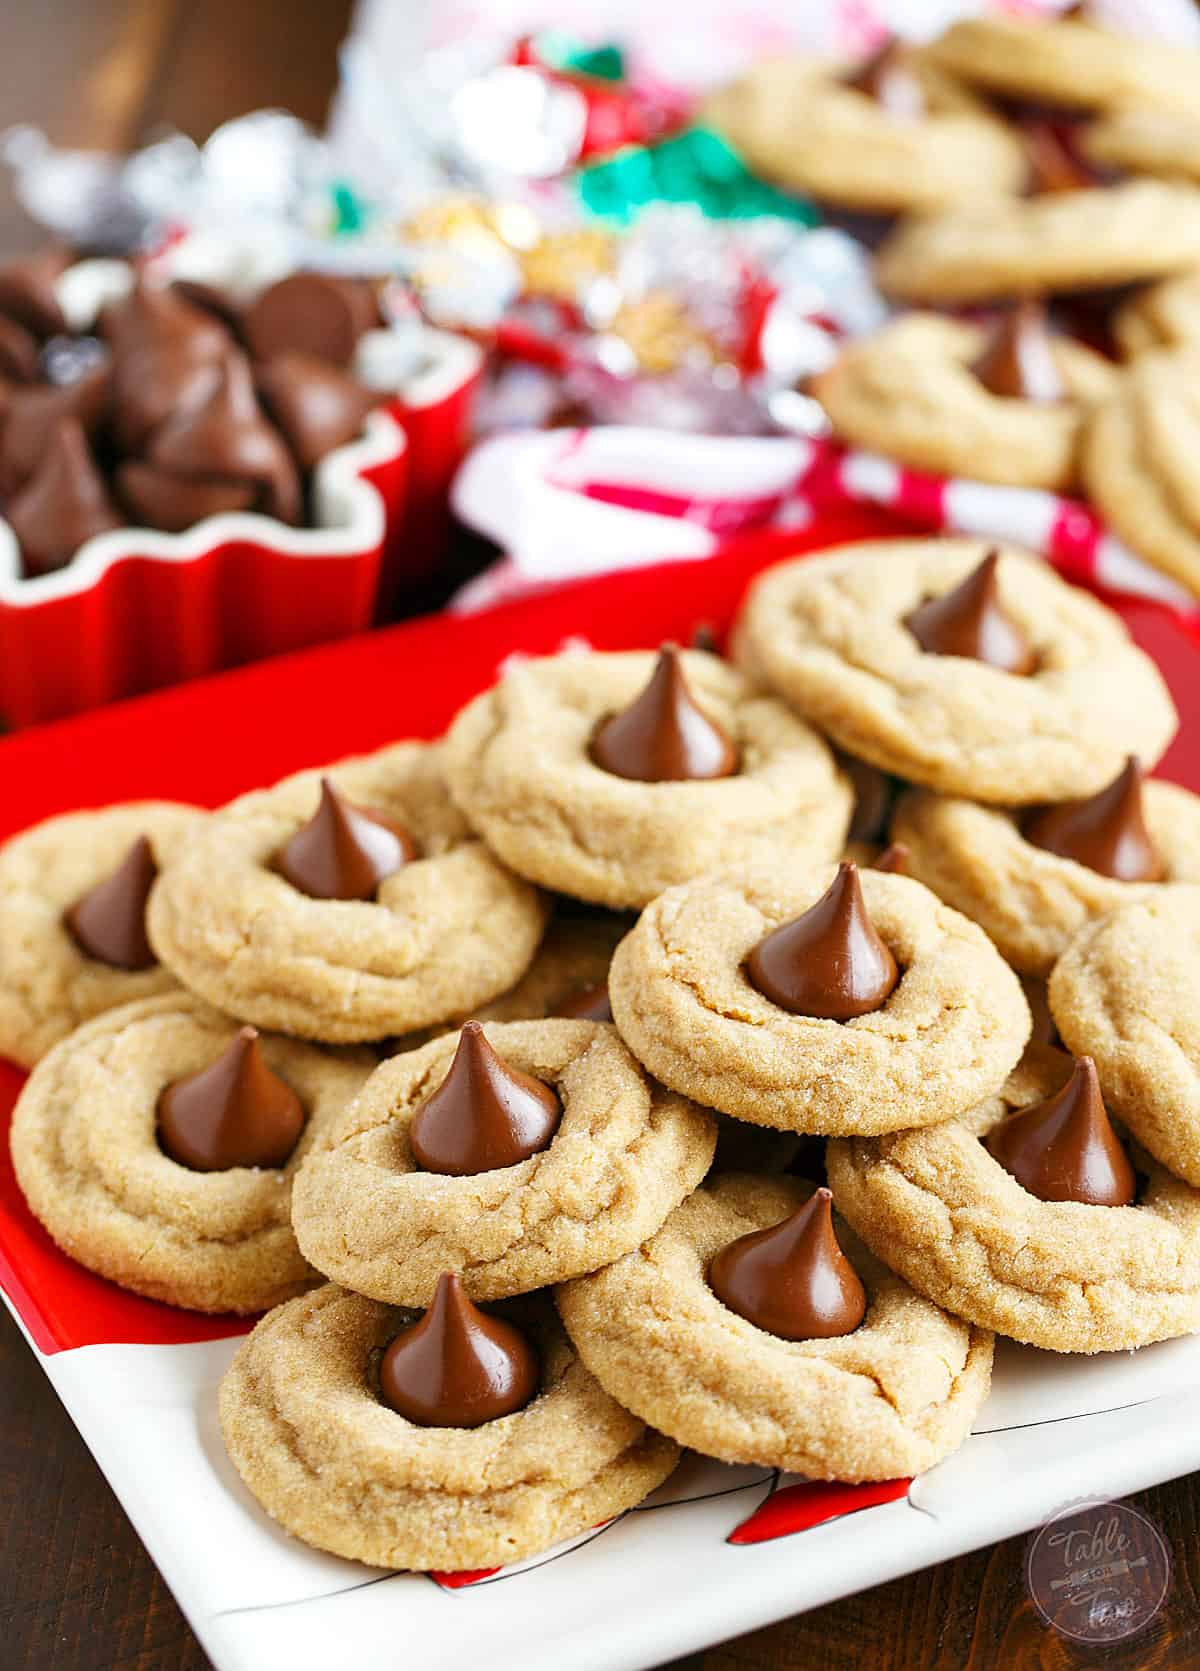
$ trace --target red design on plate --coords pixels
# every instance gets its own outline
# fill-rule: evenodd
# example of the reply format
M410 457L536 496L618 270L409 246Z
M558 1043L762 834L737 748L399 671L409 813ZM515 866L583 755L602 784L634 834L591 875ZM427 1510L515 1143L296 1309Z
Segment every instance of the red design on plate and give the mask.
M761 1505L729 1534L727 1542L738 1545L758 1543L797 1533L826 1522L878 1505L904 1499L912 1479L900 1480L861 1484L809 1481L773 1490Z
M469 1570L457 1572L432 1572L428 1574L431 1580L441 1588L447 1590L456 1590L468 1587L494 1576L502 1570L499 1566L494 1568Z
M290 772L382 746L399 736L436 737L462 703L487 685L510 653L549 654L581 630L599 650L654 646L668 638L686 642L701 621L724 633L751 577L771 563L819 547L896 533L896 518L871 507L842 507L800 530L759 533L731 543L715 558L625 572L570 584L469 617L436 616L237 670L0 739L0 838L62 811L141 797L177 798L211 806ZM28 1212L15 1185L5 1141L0 1159L0 1281L37 1346L45 1353L91 1343L177 1343L233 1335L250 1327L245 1320L191 1314L126 1293L85 1271L57 1249ZM1155 658L1185 715L1196 713L1197 633L1180 614L1154 601L1111 597L1140 644ZM1162 775L1200 790L1200 725L1192 722L1161 764ZM5 1122L23 1076L0 1063L0 1125Z

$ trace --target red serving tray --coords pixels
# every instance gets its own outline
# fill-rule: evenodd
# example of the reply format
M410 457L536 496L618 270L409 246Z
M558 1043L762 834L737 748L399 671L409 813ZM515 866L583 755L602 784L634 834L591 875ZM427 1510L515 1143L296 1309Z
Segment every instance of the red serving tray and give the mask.
M298 770L406 737L438 736L461 704L492 682L506 656L551 652L575 635L604 650L656 645L667 637L686 642L702 623L724 632L752 575L780 558L849 540L905 531L894 519L872 509L848 509L821 517L805 530L758 535L732 544L716 557L595 578L472 616L437 615L139 698L0 740L0 839L58 812L142 797L174 798L209 806ZM131 1295L83 1269L59 1251L29 1213L16 1187L5 1141L0 1152L0 1279L36 1346L46 1353L92 1343L166 1343L224 1337L250 1325L237 1319L204 1317ZM1108 597L1161 669L1188 724L1160 766L1160 774L1200 790L1200 636L1168 607L1148 600ZM0 1062L0 1125L4 1133L24 1075Z

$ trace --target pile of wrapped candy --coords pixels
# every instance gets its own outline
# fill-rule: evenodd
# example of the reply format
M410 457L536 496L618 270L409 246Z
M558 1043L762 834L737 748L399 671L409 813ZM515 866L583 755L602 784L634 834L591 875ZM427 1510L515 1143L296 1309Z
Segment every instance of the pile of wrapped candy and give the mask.
M281 286L301 280L359 298L358 330L385 336L389 366L404 366L429 323L473 338L489 355L473 433L619 423L721 435L829 437L930 473L1060 494L1087 493L1134 551L1187 586L1200 585L1200 530L1178 506L1170 456L1139 460L1122 440L1133 407L1170 405L1188 385L1189 341L1200 333L1200 131L1193 108L1200 47L1129 35L1076 7L1060 18L993 14L957 23L923 46L882 39L855 62L801 55L761 61L716 90L689 93L647 76L613 44L585 45L557 35L440 48L398 80L361 52L347 52L344 77L375 154L322 141L291 118L270 111L227 125L202 146L174 137L119 163L55 153L27 131L6 138L27 203L75 253L121 255L142 316L155 286L172 288L171 390L137 375L138 399L171 412L161 435L117 405L93 450L101 478L84 483L77 446L72 482L97 528L116 515L176 529L208 502L301 515L296 465L312 467L263 378L252 321ZM285 492L268 460L253 476L190 450L197 419L177 327L185 304L233 363L243 418L260 435L262 454L291 443ZM38 400L75 411L107 351L122 383L118 317L110 303L68 341L44 328L7 355L6 382L34 381ZM30 573L67 560L66 543L21 534L29 510L9 500ZM174 483L165 511L162 471L204 478L185 505ZM228 406L234 395L197 374L194 387ZM7 388L10 415L35 396ZM351 365L337 326L336 370ZM9 307L4 331L30 325Z

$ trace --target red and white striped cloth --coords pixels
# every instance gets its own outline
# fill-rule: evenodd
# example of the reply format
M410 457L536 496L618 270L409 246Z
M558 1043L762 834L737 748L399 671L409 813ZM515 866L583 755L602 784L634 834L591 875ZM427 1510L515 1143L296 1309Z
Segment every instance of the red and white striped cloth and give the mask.
M603 428L501 435L477 447L460 470L452 497L459 518L499 544L506 555L461 591L451 607L469 612L590 574L714 554L726 539L758 529L803 526L821 509L866 502L893 512L915 529L971 534L1015 544L1041 554L1066 576L1170 604L1200 627L1200 603L1179 584L1147 565L1112 535L1088 504L1047 493L914 472L881 456L850 450L823 439L696 436L614 426Z

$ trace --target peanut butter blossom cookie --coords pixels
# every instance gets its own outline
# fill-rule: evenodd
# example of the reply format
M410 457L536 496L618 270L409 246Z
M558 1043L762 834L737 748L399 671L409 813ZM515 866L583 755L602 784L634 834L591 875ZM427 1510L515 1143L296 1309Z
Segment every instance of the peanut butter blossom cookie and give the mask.
M988 1393L992 1360L992 1335L950 1316L916 1294L830 1217L830 1193L791 1179L728 1173L709 1182L685 1201L646 1245L603 1270L558 1288L555 1296L566 1328L586 1365L613 1397L686 1445L728 1462L763 1464L821 1479L889 1479L923 1471L959 1446Z
M892 43L858 66L844 67L811 59L766 59L711 98L706 107L706 121L726 135L754 172L796 191L854 209L894 212L971 199L982 193L1019 190L1027 168L1019 141L985 104L917 51Z
M996 14L957 21L926 49L933 61L955 75L989 93L1061 107L1088 109L1130 105L1186 112L1194 111L1200 76L1200 53L1188 47L1104 27L1085 15L1051 20Z
M251 1493L283 1528L320 1549L382 1567L422 1570L478 1569L518 1561L634 1506L671 1474L679 1458L678 1446L617 1405L581 1363L544 1295L512 1303L503 1315L481 1312L447 1272L426 1315L397 1311L329 1284L270 1313L244 1342L220 1386L220 1421L228 1452Z
M293 1176L319 1129L344 1107L365 1081L370 1063L242 1028L189 995L175 992L107 1012L59 1043L35 1069L18 1100L11 1133L13 1165L29 1206L61 1247L87 1267L136 1292L198 1311L260 1311L310 1286L316 1276L297 1248L289 1217Z
M1190 113L1142 108L1114 109L1088 124L1079 136L1086 158L1100 166L1125 171L1200 182L1200 116L1194 101Z
M1053 972L1049 996L1056 1024L1070 1048L1094 1057L1111 1107L1137 1139L1167 1169L1200 1189L1200 1021L1195 1000L1197 974L1200 969L1200 887L1181 886L1159 889L1091 925L1073 941Z
M1200 347L1196 343L1175 350L1141 354L1128 369L1110 398L1097 408L1085 439L1082 465L1089 494L1113 531L1144 559L1196 592L1200 590L1200 496L1193 462L1200 442Z
M684 1094L750 1123L809 1133L881 1132L944 1120L999 1088L1022 1052L1032 1021L1018 981L980 930L907 877L843 865L835 872L788 863L779 855L769 866L716 874L670 890L647 908L614 957L609 985L616 1025L633 1052L659 1080Z
M457 1270L473 1298L488 1299L524 1292L594 1269L639 1245L701 1180L711 1164L717 1132L713 1115L649 1081L610 1025L554 1019L482 1027L477 1023L382 1065L313 1152L300 1180L292 1209L298 1237L308 1257L326 1274L364 1294L396 1304L427 1304L442 1270Z
M901 301L940 304L983 302L999 298L1104 288L1162 277L1200 264L1200 186L1145 178L1108 187L1046 193L1030 198L988 198L910 220L891 233L879 251L875 274L883 290Z
M1138 762L1131 757L1113 782L1090 798L1030 808L1022 814L914 790L900 800L892 832L908 851L908 872L982 926L1010 964L1025 974L1046 976L1081 927L1163 882L1200 880L1200 798L1173 784L1143 781Z
M939 316L914 314L891 323L878 334L847 345L834 366L813 381L812 392L826 410L837 436L849 443L886 454L919 469L1019 486L1066 490L1076 484L1079 437L1090 405L1110 391L1117 373L1091 349L1048 333L1043 308L1028 302L1004 315L991 330Z
M238 1018L331 1043L375 1039L444 1021L509 989L530 964L541 935L546 911L538 893L508 871L468 829L446 790L438 747L405 742L371 756L343 762L323 774L309 770L235 801L216 815L165 874L148 916L151 940L162 959L192 989Z
M1153 766L1177 729L1175 710L1160 674L1114 613L1027 554L964 540L905 540L852 545L772 568L751 587L737 627L737 648L780 694L846 751L906 780L948 793L1009 805L1091 794L1112 780L1130 753Z
M160 868L206 816L196 809L169 802L140 802L54 818L10 840L0 851L0 1052L29 1067L77 1025L111 1008L176 987L174 976L161 964L148 941L145 920L147 902Z
M447 734L447 770L452 792L471 823L503 861L529 879L580 898L618 908L642 906L665 888L716 866L784 847L819 861L839 853L850 817L851 793L826 744L802 721L715 656L666 648L659 653L571 654L517 664L496 686L463 709Z
M1089 1353L1128 1349L1200 1329L1200 1193L1121 1138L1108 1116L1093 1062L1035 1046L1001 1092L962 1117L925 1130L832 1141L826 1155L836 1205L860 1236L919 1292L974 1324L1048 1350Z

